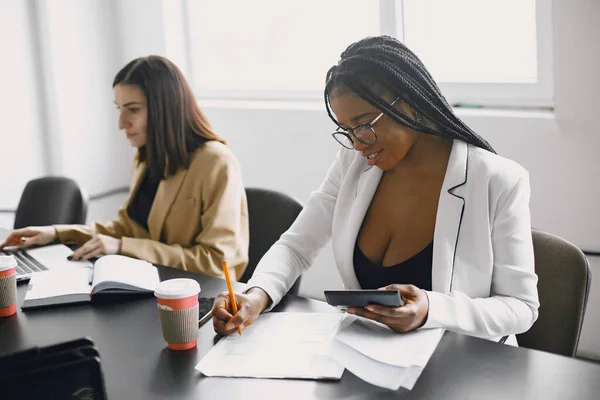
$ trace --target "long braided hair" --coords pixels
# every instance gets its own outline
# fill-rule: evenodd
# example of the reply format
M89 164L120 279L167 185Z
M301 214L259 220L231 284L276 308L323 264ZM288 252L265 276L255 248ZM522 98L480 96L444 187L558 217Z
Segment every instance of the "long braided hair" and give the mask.
M326 108L329 116L337 125L338 123L332 113L330 99L333 92L340 89L349 90L379 109L396 122L414 130L446 138L458 139L495 153L490 144L472 130L461 120L454 113L435 82L418 57L397 39L388 36L366 37L350 45L341 55L340 61L327 72L324 95ZM395 108L381 95L385 92L392 93L395 97L399 97L409 105L419 114L439 128L437 130L418 117L414 118Z

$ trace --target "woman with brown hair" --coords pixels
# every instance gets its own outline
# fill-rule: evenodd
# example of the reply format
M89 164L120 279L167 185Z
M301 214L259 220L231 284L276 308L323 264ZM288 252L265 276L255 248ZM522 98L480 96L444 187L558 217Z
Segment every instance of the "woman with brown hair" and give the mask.
M73 260L84 260L103 254L121 254L146 260L150 262L215 276L222 276L221 260L226 259L235 276L240 278L247 264L249 237L247 203L238 162L224 140L214 132L197 104L192 91L179 69L167 59L156 55L134 59L116 75L113 84L115 103L120 113L119 128L124 131L131 145L138 149L133 168L130 193L116 220L104 224L96 223L89 225L59 225L43 227L29 227L13 231L3 245L42 245L58 240L64 243L82 245L72 255Z

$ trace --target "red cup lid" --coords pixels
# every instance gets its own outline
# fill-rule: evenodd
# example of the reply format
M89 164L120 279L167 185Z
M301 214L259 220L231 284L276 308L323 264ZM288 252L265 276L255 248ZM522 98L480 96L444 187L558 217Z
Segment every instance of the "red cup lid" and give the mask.
M184 278L179 278L177 279L172 279L161 282L156 286L154 294L157 298L166 299L179 299L197 295L201 290L198 282L192 279Z
M16 259L15 259L13 255L0 255L0 272L2 272L16 267L17 265Z

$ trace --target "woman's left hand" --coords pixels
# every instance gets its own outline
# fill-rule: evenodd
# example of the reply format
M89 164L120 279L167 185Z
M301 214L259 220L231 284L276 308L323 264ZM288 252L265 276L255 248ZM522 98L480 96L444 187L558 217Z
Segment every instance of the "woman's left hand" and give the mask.
M398 307L391 307L376 305L369 305L365 308L357 307L350 307L348 310L349 313L361 316L385 324L394 331L399 333L411 331L420 327L424 324L427 318L429 307L429 301L425 292L414 285L392 284L378 290L397 290L405 301L405 305Z
M71 259L74 261L83 260L87 260L93 257L95 257L101 254L105 255L112 254L117 254L120 252L121 244L121 240L113 237L101 234L99 234L94 236L72 254Z

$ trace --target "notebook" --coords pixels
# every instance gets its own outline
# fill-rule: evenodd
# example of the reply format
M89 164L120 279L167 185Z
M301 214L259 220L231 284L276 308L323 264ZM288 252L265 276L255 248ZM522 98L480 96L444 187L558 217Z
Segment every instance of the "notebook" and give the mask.
M95 262L92 276L90 268L55 269L37 273L32 276L28 286L28 290L21 308L25 309L72 303L90 302L94 295L102 293L153 293L156 286L160 281L157 269L151 263L121 255L108 255L100 258Z

